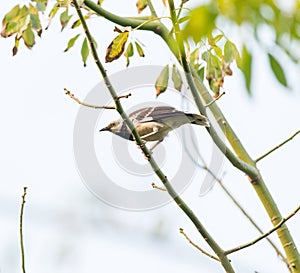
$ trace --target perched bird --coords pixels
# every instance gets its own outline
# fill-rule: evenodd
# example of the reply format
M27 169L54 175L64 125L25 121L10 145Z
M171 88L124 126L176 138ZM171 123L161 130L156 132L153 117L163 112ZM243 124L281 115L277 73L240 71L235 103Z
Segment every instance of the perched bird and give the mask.
M152 150L166 137L169 132L185 124L194 124L209 127L208 119L204 116L199 114L186 113L169 106L158 106L154 107L148 107L142 108L131 113L129 117L133 123L142 140L146 142L151 141L158 141L151 149ZM121 137L132 141L134 140L133 136L125 123L122 119L120 119L110 123L105 127L100 130L100 132L105 131L109 131Z

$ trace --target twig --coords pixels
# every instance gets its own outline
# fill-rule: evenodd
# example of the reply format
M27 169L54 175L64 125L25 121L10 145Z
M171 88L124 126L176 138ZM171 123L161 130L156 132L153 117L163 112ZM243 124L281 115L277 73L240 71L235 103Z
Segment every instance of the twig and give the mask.
M256 159L255 161L256 163L258 162L276 150L284 145L288 142L292 140L294 137L300 133L300 130L299 130L296 132L290 137L275 147L264 154Z
M129 94L122 95L118 97L119 99L123 98L127 98L126 99L130 97L132 94L131 93L127 93Z
M168 16L163 16L161 17L155 17L147 20L143 22L139 25L134 28L133 29L133 30L137 30L144 26L145 24L149 24L150 22L159 21L162 19L172 19Z
M281 221L270 230L257 238L254 240L250 242L239 246L225 251L226 256L227 255L240 250L248 247L255 244L256 243L265 238L281 227L282 225L292 217L300 210L300 206L298 206L296 210L295 210L289 215L285 218L282 218Z
M179 232L186 238L188 242L196 248L202 253L207 256L215 260L220 262L220 259L210 254L201 248L190 239L187 235L182 228L179 228Z
M218 100L224 95L225 95L225 91L224 91L220 94L218 95L220 96L218 96L212 100L212 101L205 105L204 106L204 107L208 107L214 103Z
M23 239L23 214L25 203L25 197L27 193L27 187L24 187L23 190L22 200L20 214L20 245L21 249L22 267L22 272L25 273L26 273L25 266L25 255Z
M117 109L113 106L99 106L85 103L81 101L77 98L68 90L65 88L64 87L65 94L68 95L68 96L79 104L84 106L96 109Z
M163 191L167 191L166 188L157 186L155 183L152 183L151 186L155 189L157 189Z

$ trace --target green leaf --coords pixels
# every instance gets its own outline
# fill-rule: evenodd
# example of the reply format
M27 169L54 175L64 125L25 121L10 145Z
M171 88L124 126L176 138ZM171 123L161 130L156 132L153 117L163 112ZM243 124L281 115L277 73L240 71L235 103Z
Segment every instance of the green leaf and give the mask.
M223 34L218 35L214 37L213 37L211 33L209 33L208 36L208 41L209 45L214 46L216 46L217 42L221 40L224 36Z
M105 63L106 62L111 62L117 59L121 56L124 51L125 45L128 39L129 33L128 31L125 31L117 35L117 37L113 39L113 40L108 47L106 51Z
M49 21L47 26L46 29L47 30L50 25L51 22L54 17L58 11L59 9L59 3L58 5L57 1L51 10L48 16L49 17Z
M145 57L145 55L143 49L139 43L135 42L135 45L138 53L140 57Z
M48 0L32 0L32 2L36 2L36 7L38 11L43 12L45 11L47 4Z
M26 46L29 48L33 48L32 47L35 43L35 38L34 34L30 25L28 25L27 29L22 33L22 37Z
M182 17L178 20L178 23L180 24L190 19L190 16L184 16Z
M227 40L224 46L224 59L225 63L230 63L236 59L240 58L239 57L239 53L235 44L228 40Z
M277 79L284 87L288 87L287 82L287 80L284 71L282 67L275 57L269 53L268 54L269 62L272 70L274 74Z
M87 39L85 38L82 45L81 52L82 60L84 64L84 66L86 66L86 62L89 54L89 47L87 41Z
M29 25L30 21L30 16L29 9L24 5L20 11L18 15L17 21L18 23L18 28L17 32L20 34L21 34L26 30L28 25Z
M30 19L32 27L35 30L40 37L42 33L42 26L40 22L38 10L32 5L30 3L29 7Z
M68 8L66 8L64 12L61 13L60 18L61 26L62 26L61 30L63 30L67 25L72 16L73 15L68 15Z
M204 71L205 73L204 69L205 71L204 67L201 67L197 72L197 73L202 81L204 80Z
M183 82L182 79L181 75L176 65L174 64L173 63L172 70L172 79L174 86L174 88L180 92L181 91Z
M3 28L5 25L5 24L10 22L14 20L17 16L20 10L20 7L21 6L17 5L11 9L5 16L2 22Z
M80 35L81 34L77 34L77 35L70 39L68 42L67 48L63 51L66 52L71 48L73 47L76 41Z
M72 1L73 0L58 0L57 2L60 8L61 7L68 7L70 3L71 5Z
M219 58L223 58L223 56L222 49L218 46L215 45L213 46L212 47L216 54Z
M169 65L166 65L161 72L158 77L155 84L156 92L156 96L158 96L166 90L168 86L169 76Z
M211 33L215 26L215 20L218 14L217 13L215 9L211 6L207 5L208 6L201 6L191 10L190 14L190 18L182 32L182 37L183 39L187 39L188 37L192 37L197 44L204 36L208 36L209 33Z
M202 58L207 62L206 71L206 78L209 82L210 88L214 93L215 97L219 95L220 86L221 88L223 86L224 76L222 72L223 66L222 67L222 62L218 57L214 55L208 50L202 54Z
M18 33L21 35L24 30L26 30L27 26L30 22L30 15L28 11L28 8L24 5L23 7L18 9L17 7L14 7L5 17L2 22L3 26L1 34L2 37L6 38L16 33Z
M130 62L129 58L133 56L134 52L133 44L131 43L130 42L124 54L124 57L125 55L127 61L126 66L127 67L128 67Z
M195 50L194 49L190 55L190 63L194 64L198 64L199 62L199 52L200 50L198 46Z
M74 21L71 27L73 29L81 25L81 22L79 18L78 20Z
M147 0L137 0L136 5L137 8L138 10L139 15L147 6Z
M252 56L250 52L248 50L245 45L243 45L241 57L237 59L237 64L239 68L243 73L245 80L246 88L249 95L251 95L251 86L252 68Z

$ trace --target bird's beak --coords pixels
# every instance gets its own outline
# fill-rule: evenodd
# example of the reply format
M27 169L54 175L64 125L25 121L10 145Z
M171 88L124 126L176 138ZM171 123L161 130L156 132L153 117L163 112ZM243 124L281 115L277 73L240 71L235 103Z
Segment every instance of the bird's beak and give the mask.
M109 128L105 127L101 129L100 128L99 132L108 131L109 131Z

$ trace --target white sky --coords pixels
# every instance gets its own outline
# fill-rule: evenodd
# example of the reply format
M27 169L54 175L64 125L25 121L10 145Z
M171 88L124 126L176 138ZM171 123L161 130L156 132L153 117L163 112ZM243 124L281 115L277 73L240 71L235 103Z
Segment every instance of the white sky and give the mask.
M12 39L0 39L1 98L0 103L1 136L0 153L0 227L0 272L21 272L18 233L19 210L23 185L29 186L25 213L24 232L28 272L95 272L101 270L107 272L125 271L136 272L170 271L179 272L224 272L220 265L199 253L182 238L178 231L179 226L184 228L191 238L204 248L209 249L190 223L173 203L159 209L142 212L130 212L109 207L93 197L81 181L75 165L73 154L73 129L78 106L64 95L63 88L66 87L76 93L77 97L82 98L100 81L98 72L90 59L86 68L82 65L78 45L69 53L63 53L68 41L75 33L67 30L62 33L55 22L30 51L20 45L20 51L16 57L11 57ZM226 80L226 95L218 102L227 118L250 153L254 158L275 146L300 128L299 90L292 74L291 79L292 91L284 89L275 82L264 56L258 51L255 56L254 83L254 98L248 99L240 73L235 71L235 77ZM217 184L204 198L198 196L200 186L195 179L183 196L221 246L228 248L250 241L258 236L257 232L227 198ZM290 214L300 203L298 169L299 165L300 136L262 161L259 166L268 186L284 216ZM230 256L237 272L288 272L268 243L264 241L252 247ZM271 226L253 190L243 175L225 163L226 176L223 181L262 228L267 231ZM132 65L153 64L165 65L171 58L162 42L148 33L135 33L137 37L146 44L146 58L142 60L132 60ZM99 40L99 51L103 61L105 49L113 36L113 25L98 24L98 19L93 19L92 29ZM296 215L287 223L296 242L300 242L300 216ZM106 65L109 74L124 69L125 60ZM18 1L1 1L0 8L0 18ZM122 8L125 14L125 6L135 5L127 0ZM279 245L276 236L272 235L272 239ZM122 7L112 7L117 11ZM108 120L99 123L105 125Z

